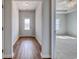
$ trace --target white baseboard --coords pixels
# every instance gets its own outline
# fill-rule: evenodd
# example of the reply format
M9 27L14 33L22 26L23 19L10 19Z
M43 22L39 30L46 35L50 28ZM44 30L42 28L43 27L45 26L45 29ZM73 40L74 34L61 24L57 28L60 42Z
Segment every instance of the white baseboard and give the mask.
M48 55L41 54L41 57L44 58L52 58L50 57L52 56Z
M25 36L35 37L35 35L19 35L19 37L27 37Z
M4 55L3 59L4 58L12 58L12 55Z
M15 41L13 43L12 41L12 46L16 43L19 38L19 36L17 36Z
M42 46L42 43L38 37L36 35L36 38L40 45Z

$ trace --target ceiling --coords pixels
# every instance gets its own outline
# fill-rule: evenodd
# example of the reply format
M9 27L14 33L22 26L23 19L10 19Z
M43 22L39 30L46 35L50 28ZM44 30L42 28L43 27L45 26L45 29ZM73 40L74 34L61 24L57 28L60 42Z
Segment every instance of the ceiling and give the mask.
M56 0L56 11L58 12L60 12L63 13L61 12L68 13L72 11L76 10L77 5L77 1L75 0Z
M56 13L69 13L77 9L77 7L76 9L77 5L76 0L56 0ZM19 10L35 10L41 2L42 1L13 1L13 4L14 2L17 6Z
M19 10L35 10L37 8L41 1L13 1L14 5L15 3L17 7Z

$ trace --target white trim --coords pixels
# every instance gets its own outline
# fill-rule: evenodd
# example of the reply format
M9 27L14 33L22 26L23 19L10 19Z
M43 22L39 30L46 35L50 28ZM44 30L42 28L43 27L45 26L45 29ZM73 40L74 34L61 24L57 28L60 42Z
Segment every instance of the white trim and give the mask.
M12 58L14 56L13 49L14 44L16 43L19 38L19 36L17 36L15 41L13 42L12 43ZM8 56L9 56L9 55L8 54Z
M51 58L51 56L43 54L42 56L41 54L42 58Z
M51 59L54 59L55 57L55 39L56 41L55 36L55 31L56 33L55 28L55 22L56 10L56 6L55 8L56 4L56 0L51 0L51 17L52 15L51 20Z
M18 35L16 39L13 43L12 41L12 47L14 45L19 38L19 37Z
M35 37L41 46L42 46L42 43L41 38L40 40L37 36Z
M12 58L12 55L4 55L3 59L4 58Z
M27 36L23 35L19 35L19 37L27 37L25 36L35 37L35 35L25 35Z

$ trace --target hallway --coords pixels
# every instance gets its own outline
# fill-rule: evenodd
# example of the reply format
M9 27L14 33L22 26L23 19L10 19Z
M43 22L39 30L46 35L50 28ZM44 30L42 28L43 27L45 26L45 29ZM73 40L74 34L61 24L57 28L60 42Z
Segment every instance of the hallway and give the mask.
M5 20L4 18L5 23L4 21L5 24L2 24L4 29L3 31L5 32L4 35L4 39L3 37L4 41L3 40L4 44L3 44L4 46L2 47L4 52L3 53L3 59L5 58L16 59L42 59L40 58L44 59L48 59L52 58L51 56L53 51L51 47L51 42L52 44L51 38L52 40L51 35L51 29L53 28L50 28L51 24L51 20L52 22L50 15L51 17L51 9L52 7L51 0L33 0L35 1L31 0L30 1L28 0L7 0L7 1L5 0L4 3L4 7L5 5L4 10L5 8L4 16ZM24 37L19 39L18 38L20 36L34 36L31 38L26 38L28 37L24 38ZM17 38L18 40L17 42ZM37 38L37 42L36 40ZM36 38L33 38L34 37Z
M13 59L41 59L41 47L37 40L33 37L26 37L28 38L24 37L21 37L15 44L13 48L14 52L14 56Z

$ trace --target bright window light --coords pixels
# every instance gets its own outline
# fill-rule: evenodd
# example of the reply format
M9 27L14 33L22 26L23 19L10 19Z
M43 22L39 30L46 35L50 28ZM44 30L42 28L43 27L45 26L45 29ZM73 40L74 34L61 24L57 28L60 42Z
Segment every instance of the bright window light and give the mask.
M30 30L30 19L28 18L29 19L25 19L24 22L24 30Z
M56 30L59 30L60 28L60 19L56 19Z

